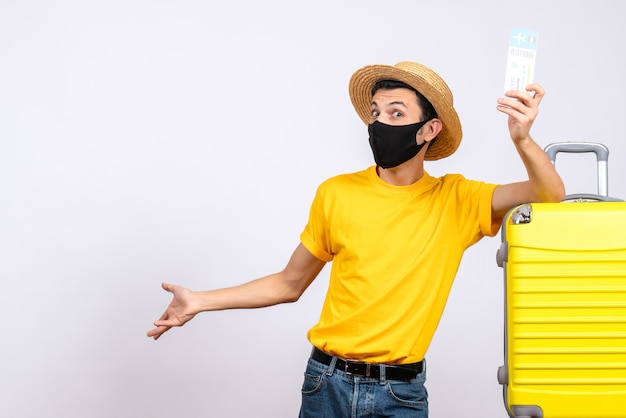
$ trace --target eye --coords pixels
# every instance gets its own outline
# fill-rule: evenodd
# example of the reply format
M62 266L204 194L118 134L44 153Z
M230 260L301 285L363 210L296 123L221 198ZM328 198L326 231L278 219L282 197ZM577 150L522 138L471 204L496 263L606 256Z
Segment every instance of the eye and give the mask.
M403 116L403 113L399 111L394 111L393 114L394 117L398 118Z
M373 109L372 108L370 116L374 118L378 117L380 114L381 113L377 110Z

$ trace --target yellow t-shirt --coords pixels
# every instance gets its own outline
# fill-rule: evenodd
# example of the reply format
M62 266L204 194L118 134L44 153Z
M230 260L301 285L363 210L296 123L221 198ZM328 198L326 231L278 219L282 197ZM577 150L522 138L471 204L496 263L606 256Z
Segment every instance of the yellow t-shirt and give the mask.
M464 250L486 235L494 236L501 226L491 217L491 199L496 185L467 180L459 174L435 178L426 173L419 181L409 186L393 186L380 180L373 165L364 171L332 177L321 184L312 203L309 220L301 236L301 242L316 257L325 261L333 261L329 287L319 321L308 333L311 344L324 351L345 358L382 363L412 363L423 359L439 322Z

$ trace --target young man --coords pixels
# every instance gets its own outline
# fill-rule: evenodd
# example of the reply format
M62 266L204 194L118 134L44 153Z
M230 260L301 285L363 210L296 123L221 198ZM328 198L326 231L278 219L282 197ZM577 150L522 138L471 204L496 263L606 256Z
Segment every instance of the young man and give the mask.
M527 170L529 180L518 183L497 185L468 180L457 174L433 178L424 169L424 161L447 157L458 148L462 137L461 127L448 86L435 72L418 63L402 62L394 66L378 65L362 67L351 78L349 87L351 100L360 118L368 125L369 139L376 165L360 172L333 177L321 184L312 203L309 220L301 235L301 240L283 271L232 288L195 292L176 285L163 284L163 288L173 294L173 300L147 336L156 339L172 327L183 325L199 312L239 308L253 308L297 301L327 262L333 261L329 287L319 321L309 332L308 337L314 348L305 373L300 418L365 416L424 417L428 416L424 357L442 314L453 281L464 251L483 237L496 235L505 213L515 205L527 202L558 201L564 197L563 183L546 155L528 134L545 91L535 83L525 90L508 92L505 99L498 99L498 110L508 115L510 136Z

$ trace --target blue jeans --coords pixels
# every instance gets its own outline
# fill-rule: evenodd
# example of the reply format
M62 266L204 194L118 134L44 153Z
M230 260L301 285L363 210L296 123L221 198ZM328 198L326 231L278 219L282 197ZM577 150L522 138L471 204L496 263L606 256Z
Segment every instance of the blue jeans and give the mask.
M408 381L398 381L386 380L383 370L380 378L362 377L349 375L340 370L334 370L334 358L328 366L310 358L306 369L302 391L302 403L299 418L376 418L380 417L399 418L428 418L428 395L424 384L426 377L426 370L418 374L415 379Z

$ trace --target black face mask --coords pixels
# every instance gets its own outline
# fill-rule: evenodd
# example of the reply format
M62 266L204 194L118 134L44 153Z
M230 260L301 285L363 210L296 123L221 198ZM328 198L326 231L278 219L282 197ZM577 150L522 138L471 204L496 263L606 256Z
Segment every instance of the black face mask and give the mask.
M426 142L418 145L416 142L416 134L428 121L419 122L414 124L398 126L393 126L376 121L368 126L369 140L374 156L375 161L377 165L385 169L395 167L413 158L425 146Z

